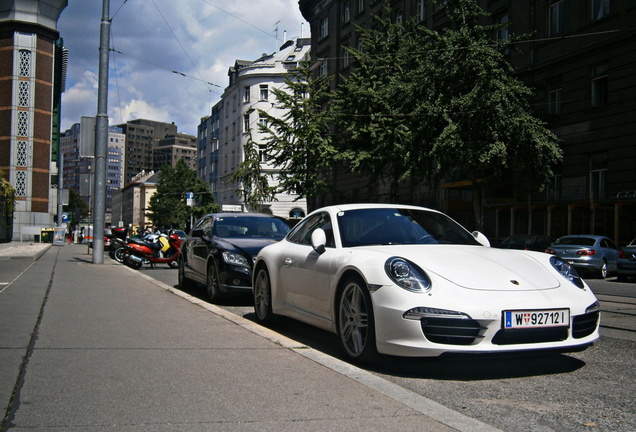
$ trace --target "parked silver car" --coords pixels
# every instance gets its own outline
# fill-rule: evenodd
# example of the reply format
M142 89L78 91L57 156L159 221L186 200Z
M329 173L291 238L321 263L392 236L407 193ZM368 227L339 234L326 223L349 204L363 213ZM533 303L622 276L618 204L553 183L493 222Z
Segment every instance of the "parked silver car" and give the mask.
M619 281L623 281L630 277L636 277L636 238L630 244L625 247L623 247L619 253L619 256L617 266L617 277Z
M602 278L606 278L609 273L617 271L617 265L619 249L615 243L607 237L596 235L567 235L559 238L551 245L547 248L545 252L555 255L565 261L579 270L586 272L591 272Z

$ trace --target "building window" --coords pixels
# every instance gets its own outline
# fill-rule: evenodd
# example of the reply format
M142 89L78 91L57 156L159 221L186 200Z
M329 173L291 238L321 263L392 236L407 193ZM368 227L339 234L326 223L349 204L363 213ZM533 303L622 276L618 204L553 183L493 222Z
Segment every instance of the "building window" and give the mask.
M266 128L268 125L266 114L262 113L260 114L259 115L259 122L258 120L259 125Z
M17 135L20 136L24 137L28 136L28 121L29 119L28 112L24 111L18 111L17 114Z
M607 16L610 12L610 0L592 0L592 20L599 20Z
M343 66L344 68L348 68L350 66L351 58L350 54L348 50L343 48L343 52L342 56L343 60Z
M19 81L18 84L18 106L24 107L28 107L29 105L29 93L30 83L27 81Z
M497 35L496 35L498 40L507 41L509 40L509 14L503 14L497 18L497 24L500 26L497 31Z
M606 186L607 164L607 160L605 155L601 155L597 156L593 156L591 160L590 169L589 199L599 199L606 198Z
M244 89L243 102L246 103L250 102L250 88L249 86L245 86Z
M259 161L263 163L267 162L268 158L266 152L266 148L268 147L264 144L258 144Z
M243 131L244 133L248 133L250 129L250 118L249 114L244 114L243 119Z
M424 21L426 17L426 0L418 0L417 3L417 14L419 21Z
M27 189L26 185L27 177L27 171L16 170L15 173L15 185L14 183L16 197L17 196L23 197L27 195Z
M263 101L267 101L269 96L268 85L260 85L260 100Z
M592 106L597 107L606 106L608 102L608 85L607 66L602 66L594 69L593 73L592 82Z
M16 166L21 167L26 167L28 164L28 145L27 141L18 141L16 148L17 149L16 156Z
M350 4L349 2L345 2L343 6L342 20L344 24L350 22L351 17L350 8Z
M550 31L550 37L553 37L562 35L564 31L564 2L565 1L561 0L552 4L549 9Z
M328 63L327 59L323 59L319 67L319 76L323 76L327 75L328 71Z
M365 0L358 0L358 13L362 13L364 11L365 7Z
M27 50L19 50L19 76L24 77L30 77L31 75L30 70L31 72L31 52Z
M403 13L400 11L399 10L396 14L396 16L395 20L396 24L402 24L403 22Z
M330 18L326 17L320 22L320 39L327 37L329 34L329 19Z
M549 114L556 115L560 115L562 112L562 86L561 81L554 81L550 83L549 88L548 99L549 97L548 106L548 110Z

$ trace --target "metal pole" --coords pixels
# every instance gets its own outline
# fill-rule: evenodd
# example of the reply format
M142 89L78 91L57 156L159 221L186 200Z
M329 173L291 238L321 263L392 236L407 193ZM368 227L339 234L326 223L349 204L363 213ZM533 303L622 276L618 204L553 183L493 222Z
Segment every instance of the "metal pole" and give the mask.
M93 264L102 264L104 259L104 233L106 202L106 162L108 131L108 114L107 116L109 53L110 24L109 12L110 0L103 0L100 33L99 69L98 92L98 102L96 122L95 157L94 207L93 212Z

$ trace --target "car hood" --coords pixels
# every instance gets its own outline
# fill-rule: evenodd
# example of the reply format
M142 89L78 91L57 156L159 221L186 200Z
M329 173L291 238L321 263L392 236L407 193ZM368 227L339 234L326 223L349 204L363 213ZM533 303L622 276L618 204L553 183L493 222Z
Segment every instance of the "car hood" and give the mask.
M550 264L537 252L531 252L500 249L477 246L441 245L402 245L394 246L373 247L378 251L405 258L415 263L428 273L432 273L457 285L467 289L495 291L520 291L553 289L559 287L560 283L555 274L551 271Z
M266 246L278 242L279 240L271 238L232 238L228 239L223 239L223 243L227 243L226 249L234 248L248 255L253 258L257 256L260 250Z

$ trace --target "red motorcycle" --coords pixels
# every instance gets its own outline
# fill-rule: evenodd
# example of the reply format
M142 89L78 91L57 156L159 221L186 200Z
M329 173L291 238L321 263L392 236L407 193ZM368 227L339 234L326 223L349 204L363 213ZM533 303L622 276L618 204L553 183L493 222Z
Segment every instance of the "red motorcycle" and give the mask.
M124 264L134 269L139 269L144 264L150 264L153 268L154 265L163 263L167 264L172 268L178 267L178 260L180 253L182 240L175 231L171 231L167 236L159 236L153 241L128 238L122 259Z

